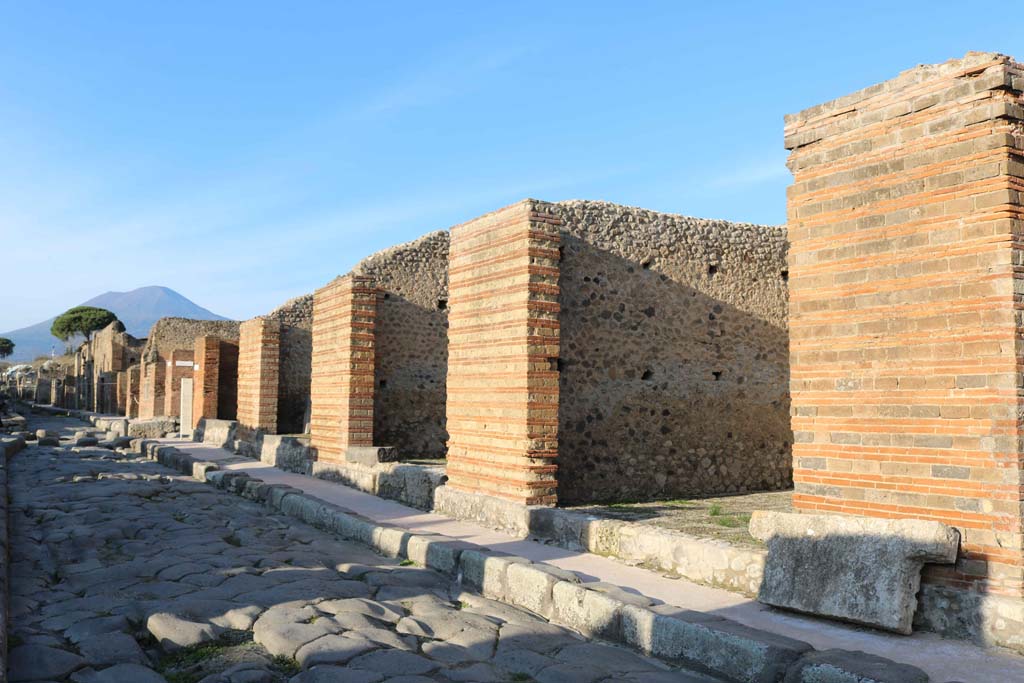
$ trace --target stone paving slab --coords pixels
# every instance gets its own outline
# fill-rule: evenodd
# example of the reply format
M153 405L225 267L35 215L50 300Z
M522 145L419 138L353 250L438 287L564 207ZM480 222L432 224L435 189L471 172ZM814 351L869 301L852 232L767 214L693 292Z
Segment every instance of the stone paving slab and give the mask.
M720 680L613 645L596 643L527 611L468 592L443 573L388 557L266 507L270 489L246 486L246 478L221 476L222 482L255 500L229 495L148 459L95 447L54 447L31 445L9 460L12 534L10 681L138 682L184 680L208 683L343 681L393 682L670 680L704 683ZM292 513L315 518L326 510L284 490L279 502L292 501ZM425 556L445 558L426 549Z

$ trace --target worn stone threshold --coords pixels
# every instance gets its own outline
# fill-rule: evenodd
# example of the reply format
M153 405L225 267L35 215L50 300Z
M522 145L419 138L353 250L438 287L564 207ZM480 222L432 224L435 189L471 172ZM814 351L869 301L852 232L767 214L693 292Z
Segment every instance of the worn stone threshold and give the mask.
M215 446L178 439L160 439L153 443L170 446L196 461L206 461L227 472L245 474L271 485L284 485L351 512L367 520L417 534L434 534L574 572L583 583L618 586L627 593L644 595L673 608L696 611L708 619L723 619L774 635L803 641L820 650L836 649L862 651L925 670L934 682L965 681L980 683L1000 683L1018 678L1024 681L1024 658L1003 649L981 647L964 641L948 640L927 632L905 637L774 610L736 593L693 583L684 579L666 577L642 567L625 565L609 558L516 537L474 524L418 510L332 482L284 471Z

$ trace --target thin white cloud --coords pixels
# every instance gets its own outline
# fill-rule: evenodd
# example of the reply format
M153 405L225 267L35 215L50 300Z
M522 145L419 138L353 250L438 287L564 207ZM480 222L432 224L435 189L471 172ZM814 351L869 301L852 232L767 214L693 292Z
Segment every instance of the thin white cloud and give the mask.
M789 172L783 160L771 160L742 163L733 168L711 176L704 185L709 189L733 189L762 184L789 177Z

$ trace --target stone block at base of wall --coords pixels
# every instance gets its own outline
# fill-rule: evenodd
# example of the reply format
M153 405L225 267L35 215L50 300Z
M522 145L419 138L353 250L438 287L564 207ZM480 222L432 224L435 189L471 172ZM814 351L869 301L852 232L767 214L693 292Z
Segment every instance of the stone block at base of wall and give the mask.
M129 421L126 435L135 438L159 438L169 434L176 434L178 427L178 420L171 418L152 418L150 419L137 419Z
M750 534L768 545L768 556L758 600L766 604L907 634L911 633L922 569L925 562L951 564L956 560L960 538L958 530L937 522L908 519L889 520L835 515L815 515L756 511L750 522Z
M311 466L311 474L318 478L339 482L367 493L398 501L415 508L429 511L436 508L436 491L443 489L446 480L445 469L442 465L435 466L399 463L383 463L371 466L366 466L353 463L313 462Z
M582 550L702 584L721 588L755 597L761 589L767 554L765 549L738 547L723 541L696 537L680 532L644 524L607 519L562 509L520 505L442 486L435 491L434 512L477 523L523 537L534 537L573 550ZM925 584L917 595L918 605L914 620L914 628L953 638L971 640L982 645L1007 647L1024 653L1024 602L1016 598L972 593Z
M311 459L308 439L290 436L279 435L259 434L257 442L257 457L263 462L283 470L303 474L311 474Z
M348 446L344 451L344 457L347 462L360 465L371 466L387 462L395 462L399 460L399 453L397 448L380 446Z
M238 423L233 420L225 420L206 418L202 418L193 432L192 441L213 445L234 451L234 445Z

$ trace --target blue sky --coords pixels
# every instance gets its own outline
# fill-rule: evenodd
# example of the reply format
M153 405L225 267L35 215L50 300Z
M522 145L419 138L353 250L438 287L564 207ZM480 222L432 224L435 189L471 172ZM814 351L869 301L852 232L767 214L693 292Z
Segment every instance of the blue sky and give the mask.
M102 292L155 284L168 286L222 315L243 319L267 312L290 297L311 291L375 251L527 197L602 199L669 212L762 223L784 223L787 174L782 138L782 116L888 78L919 63L939 62L975 50L1002 51L1024 59L1024 35L1005 13L969 10L964 3L815 3L555 2L268 3L0 2L0 267L6 292L0 299L0 331L28 325Z

